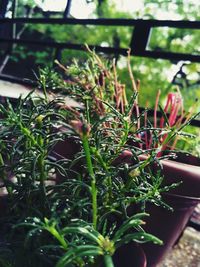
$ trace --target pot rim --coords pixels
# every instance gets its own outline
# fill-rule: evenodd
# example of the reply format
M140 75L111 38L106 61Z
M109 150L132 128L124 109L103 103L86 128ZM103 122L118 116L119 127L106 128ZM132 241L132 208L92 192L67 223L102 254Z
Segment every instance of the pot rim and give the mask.
M180 195L172 193L163 192L162 195L167 196L172 196L176 198L181 199L194 200L195 201L200 202L200 197L193 197L182 195Z

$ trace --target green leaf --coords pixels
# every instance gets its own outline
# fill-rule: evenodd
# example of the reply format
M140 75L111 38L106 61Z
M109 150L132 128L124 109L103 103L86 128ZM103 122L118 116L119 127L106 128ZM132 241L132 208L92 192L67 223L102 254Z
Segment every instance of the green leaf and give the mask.
M96 243L98 243L99 240L98 239L99 233L95 231L95 230L90 227L88 229L85 227L78 226L76 227L71 226L73 227L66 227L62 229L62 233L65 234L69 234L67 233L73 234L71 233L76 234L80 234L90 240Z
M113 240L114 242L121 238L125 233L127 231L131 228L133 229L134 228L141 225L142 223L143 225L143 221L141 219L142 217L147 216L149 215L145 213L140 213L135 215L134 215L129 218L129 219L124 222L122 226L118 229L114 236Z
M154 242L152 243L156 244L161 245L164 243L161 240L154 236L150 234L144 232L140 232L138 233L128 234L123 237L117 242L115 244L116 248L118 248L125 244L127 244L132 241L134 241L138 243Z
M99 255L103 255L103 252L99 247L90 245L84 245L74 248L70 248L68 252L60 259L56 265L56 267L64 267L68 264L72 263L76 258L89 256L90 257L98 256Z
M159 105L159 108L163 117L164 117L164 122L165 122L167 126L169 126L169 122L165 111L163 109L161 105Z

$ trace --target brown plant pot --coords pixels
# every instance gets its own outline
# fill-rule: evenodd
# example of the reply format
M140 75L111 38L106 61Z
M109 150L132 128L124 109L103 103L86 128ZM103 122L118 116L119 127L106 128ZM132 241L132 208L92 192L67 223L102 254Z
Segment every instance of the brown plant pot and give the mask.
M136 243L133 242L123 246L118 250L116 252L114 256L114 266L117 267L146 267L147 262L145 254L141 246L140 246Z
M172 212L166 209L148 203L146 212L151 215L146 220L146 224L143 229L159 238L164 242L164 246L157 246L150 243L142 245L142 247L147 257L147 267L154 267L158 265L172 248L178 240L185 228L195 208L200 201L200 166L168 160L161 161L163 165L164 185L168 185L182 181L182 184L169 192L171 193L163 193L163 201L172 207L174 211ZM199 160L194 157L189 157L179 153L178 160L188 158L188 162L198 164ZM154 165L153 169L157 167Z
M173 193L179 195L191 197L195 197L199 198L200 196L200 165L198 166L191 164L193 160L188 158L188 164L180 162L169 160L164 160L162 161L163 167L163 174L165 178L164 181L164 185L168 185L174 183L181 182L182 180L182 184L171 190L170 193ZM179 160L181 159L180 157Z
M80 152L81 146L80 148L80 143L75 139L72 137L68 137L63 141L59 141L54 147L51 153L51 156L58 160L64 159L73 160L75 159L77 153ZM70 170L68 175L72 174L71 175L73 178L73 172L80 171L81 171L81 167L80 162L76 164L71 168L71 172L70 173ZM61 174L58 171L56 174L56 182L59 183L66 179L66 177Z
M145 231L154 235L159 238L163 241L163 245L161 246L154 245L153 243L147 243L142 245L147 258L147 267L155 267L163 260L166 255L173 247L183 232L196 206L199 202L200 198L195 198L172 194L163 194L163 201L173 208L173 211L167 210L166 208L158 207L152 204L148 204L147 207L146 212L151 215L146 219L146 223L144 227Z
M76 139L72 137L67 137L65 140L57 142L52 151L52 156L53 156L57 159L74 159L76 153L80 151L80 143L78 143Z

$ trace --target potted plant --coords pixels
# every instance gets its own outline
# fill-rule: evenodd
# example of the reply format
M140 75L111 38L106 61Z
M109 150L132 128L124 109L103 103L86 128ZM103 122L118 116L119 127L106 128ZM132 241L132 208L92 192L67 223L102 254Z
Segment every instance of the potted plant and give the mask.
M162 173L165 178L163 182L166 185L174 183L181 182L179 186L173 189L168 193L163 193L163 198L168 205L173 209L173 213L169 210L164 209L148 205L146 211L153 216L147 221L145 229L162 239L165 245L161 248L156 249L155 246L144 245L143 247L146 255L147 256L148 266L155 266L159 263L178 240L187 224L195 208L200 200L199 184L200 180L200 163L199 159L187 153L185 153L174 150L177 141L177 137L175 133L177 131L184 135L181 131L188 124L191 114L184 114L183 103L180 92L179 92L169 94L164 110L162 110L163 115L160 120L160 128L163 128L164 120L166 121L166 133L160 136L160 142L161 148L158 153L158 157L162 156L162 154L168 155L169 159L159 161L159 164L162 164ZM154 113L154 127L157 127L157 110L158 100L160 92L159 91L156 101ZM145 143L146 147L150 148L152 137L150 132L149 143L146 137ZM152 220L156 215L160 220ZM162 224L165 224L165 230L162 229ZM156 169L156 166L150 169ZM155 144L156 148L159 144ZM146 158L146 155L141 157ZM169 130L167 133L167 127Z
M199 201L200 194L198 188L199 188L200 176L199 159L187 153L182 153L175 149L179 136L188 136L183 130L189 123L191 119L196 117L199 114L192 115L192 111L185 113L183 106L183 99L178 89L176 93L169 93L166 104L164 108L160 107L161 111L161 117L159 121L157 119L160 91L158 93L155 102L153 121L148 120L147 112L144 112L144 118L142 122L139 112L137 95L139 90L139 82L135 81L131 71L130 64L128 64L128 68L135 97L131 111L135 110L135 114L138 119L136 125L139 148L144 149L138 157L142 160L148 160L148 157L156 157L158 165L161 165L161 173L164 177L163 181L163 185L169 185L181 182L179 186L175 186L170 190L170 194L161 194L168 205L174 209L173 215L169 209L158 208L154 205L147 205L147 211L153 215L149 217L144 228L158 236L163 240L165 245L158 248L156 246L149 244L143 246L147 256L149 266L156 266L178 239L189 219L195 207ZM113 73L111 74L99 58L94 54L97 64L101 70L100 74L96 74L96 77L93 86L98 88L97 93L93 95L92 99L96 101L99 114L103 114L108 111L101 104L108 95L104 95L105 90L110 87L106 84L112 76L115 90L111 95L110 100L122 115L123 114L127 103L124 85L120 84L117 79L117 75L115 65L113 65ZM123 152L114 162L126 161L130 163L130 159L133 155L130 149ZM75 72L77 81L81 84L84 80ZM157 172L159 168L154 164L153 169L150 163L150 170ZM85 89L92 88L91 83L87 75L88 83ZM155 220L155 216L160 212L159 221ZM162 225L166 223L165 231L162 230ZM61 66L68 74L71 71L66 69ZM163 156L167 156L165 160L161 160ZM99 99L102 101L100 104Z
M87 263L93 266L100 266L104 260L106 266L113 266L112 255L117 267L125 252L123 246L131 241L140 242L150 241L161 244L159 239L143 231L142 227L146 214L141 212L132 216L126 215L126 188L121 181L121 172L124 172L123 168L116 170L112 162L123 150L119 138L116 143L116 147L111 152L113 136L109 134L101 134L95 142L96 135L101 133L101 121L93 129L79 113L79 120L71 120L78 116L77 112L67 110L61 98L48 101L47 96L34 98L31 93L24 99L20 99L14 107L8 102L6 107L1 104L1 170L2 186L6 188L7 195L1 198L1 203L6 198L5 212L1 217L2 234L1 261L2 266L10 265L15 266L55 266L83 266ZM74 160L67 158L56 158L54 148L58 142L70 137L78 140L81 150ZM134 265L139 261L140 266L145 266L145 256L140 248L131 243L131 247L140 252L138 259L130 259ZM72 168L76 161L82 162L81 171ZM56 176L58 172L64 177L65 181L57 180ZM139 189L134 201L140 202ZM23 247L24 238L27 234L26 228L30 230ZM105 148L105 144L108 138L109 142ZM29 238L34 234L35 240Z
M88 264L92 266L100 266L104 264L108 266L118 266L125 253L124 262L127 254L124 246L130 242L142 243L148 241L161 244L160 240L144 231L142 227L146 213L142 212L128 216L125 211L130 202L142 202L140 192L145 200L149 196L142 187L140 190L140 181L137 182L137 191L133 198L127 199L126 194L130 192L128 178L129 169L123 166L116 170L113 162L124 149L120 137L126 129L121 128L121 133L115 128L120 138L116 138L112 129L106 129L106 133L102 131L103 123L124 126L128 125L125 119L120 118L118 113L110 112L109 117L95 119L93 126L86 121L88 111L81 111L72 109L65 105L62 96L50 101L44 87L44 96L33 97L32 92L24 99L20 98L14 105L8 103L0 106L1 112L0 138L1 142L1 173L2 185L6 192L0 199L2 206L4 203L4 212L1 217L1 255L0 260L2 266L57 266L84 266ZM76 157L68 158L59 157L56 148L57 143L70 139L78 142L80 149ZM145 256L141 248L131 243L131 248L139 252L138 259L130 259L131 265L139 261L139 266L145 266ZM122 172L126 176L126 180L122 181ZM58 172L64 179L57 179ZM70 141L64 149L69 150ZM80 169L72 167L79 163ZM149 182L146 187L153 187ZM154 198L152 190L151 198Z
M70 266L146 266L146 257L140 244L150 241L157 244L163 244L160 239L144 231L144 227L148 227L146 208L148 202L152 203L157 206L168 207L163 200L163 192L167 192L176 187L178 183L164 184L165 179L161 173L164 157L163 150L155 144L160 144L159 138L167 135L172 137L173 128L147 125L146 110L140 114L138 103L139 82L135 82L129 63L128 68L133 87L133 97L128 101L126 96L125 87L118 80L115 64L108 66L94 53L90 51L90 58L82 68L75 62L71 67L67 68L57 62L67 75L67 79L63 81L54 73L46 69L40 71L38 79L40 88L44 91L44 96L33 97L31 92L25 99L20 98L15 106L8 103L0 106L1 115L0 128L0 145L1 149L0 162L0 176L2 180L2 187L6 188L6 194L0 200L1 204L6 197L5 208L0 220L2 236L0 251L0 261L3 266L55 266L59 267ZM64 102L63 95L69 95L77 101L84 104L80 107L71 107ZM145 147L145 142L150 135L152 147ZM47 92L51 88L51 99ZM156 219L152 214L152 220Z

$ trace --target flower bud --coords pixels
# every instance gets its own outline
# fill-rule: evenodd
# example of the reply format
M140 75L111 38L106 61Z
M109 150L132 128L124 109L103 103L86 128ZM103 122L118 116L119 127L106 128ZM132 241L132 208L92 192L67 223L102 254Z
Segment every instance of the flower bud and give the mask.
M74 129L80 136L81 138L84 135L89 136L91 128L90 129L89 123L88 125L85 121L77 120L71 120L71 124Z
M136 169L132 169L129 173L129 176L133 178L138 177L140 174L140 169L138 168L134 168Z

